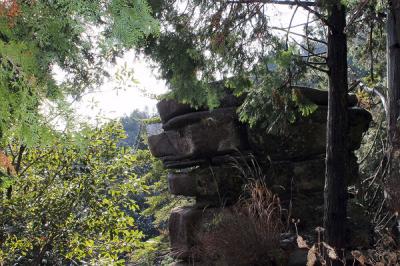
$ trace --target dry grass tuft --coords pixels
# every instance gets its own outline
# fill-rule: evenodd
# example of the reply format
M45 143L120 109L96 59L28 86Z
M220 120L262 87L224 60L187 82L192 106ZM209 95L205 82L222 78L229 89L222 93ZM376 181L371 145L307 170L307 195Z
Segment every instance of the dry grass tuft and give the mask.
M264 182L257 180L248 184L245 189L246 193L248 197L240 199L238 203L228 210L223 211L221 215L215 217L214 221L210 229L200 237L200 244L199 254L203 261L208 261L210 265L217 262L218 265L261 265L281 265L275 263L280 253L279 245L280 235L284 228L281 220L282 214L279 198L268 189Z

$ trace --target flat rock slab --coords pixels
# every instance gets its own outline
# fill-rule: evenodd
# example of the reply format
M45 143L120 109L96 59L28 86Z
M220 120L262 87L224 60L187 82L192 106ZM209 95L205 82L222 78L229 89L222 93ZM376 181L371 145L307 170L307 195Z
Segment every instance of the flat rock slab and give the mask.
M188 113L183 115L177 116L171 119L166 123L163 124L164 130L168 130L177 129L184 127L187 125L192 124L199 122L204 119L213 119L222 122L237 120L236 108L218 108L220 109L215 109L211 111L207 110L208 111L201 111Z
M177 152L174 148L174 146L170 142L168 136L165 132L155 135L149 135L148 138L149 148L152 155L159 158L161 157L174 156Z
M183 104L178 102L174 100L170 100L164 99L157 103L157 109L160 115L161 120L163 124L165 123L172 118L176 116L182 115L187 113L199 111L187 104Z
M192 196L203 202L206 201L212 204L221 205L224 203L237 200L240 195L242 190L243 180L241 173L237 168L228 166L198 168L193 170L175 173L169 173L168 180L170 192L175 195Z
M189 124L181 123L182 127L172 130L168 130L159 135L149 136L148 140L149 144L150 150L154 156L160 158L164 161L177 161L187 159L210 158L214 156L232 153L236 151L245 149L247 146L247 140L244 135L245 131L242 124L237 121L235 115L232 113L232 109L219 109L207 113L207 115L199 119L194 123ZM198 113L191 113L190 116L197 116Z
M208 109L207 107L203 107L195 108L192 107L188 104L180 103L175 100L169 99L164 99L157 103L157 107L161 120L163 124L167 123L172 118L190 113L198 112L203 111L207 111ZM224 94L220 100L220 104L219 107L222 108L238 107L242 103L243 99L242 98L238 98L233 95L231 91L225 90Z
M295 123L291 124L284 130L273 130L267 133L266 129L256 128L248 128L248 134L249 144L253 151L258 154L264 154L274 160L296 159L307 158L326 153L326 130L327 108L323 106L319 106L317 110L308 117L298 119ZM359 108L349 108L349 150L353 151L358 149L361 144L363 133L368 129L371 118L370 113L363 109Z
M206 167L210 165L210 161L209 160L205 158L191 159L180 159L174 156L170 157L165 157L161 158L163 165L166 169L183 169L193 167L202 166Z
M299 100L303 102L308 101L317 105L326 106L328 105L328 91L321 90L317 89L315 89L304 87L296 86L292 88L293 92ZM347 97L348 106L351 107L356 106L358 102L357 96L354 94L348 94Z
M159 158L163 161L164 167L168 169L183 169L187 168L200 166L201 167L205 167L226 165L241 164L252 164L256 160L254 155L248 151L239 152L235 151L226 155L219 155L212 157L203 158L191 159L191 157L179 156L167 156Z

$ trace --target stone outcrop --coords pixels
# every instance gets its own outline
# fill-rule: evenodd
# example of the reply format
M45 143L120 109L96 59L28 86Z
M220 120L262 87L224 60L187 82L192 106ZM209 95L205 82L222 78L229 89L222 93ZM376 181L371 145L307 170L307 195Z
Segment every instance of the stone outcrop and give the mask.
M196 110L185 104L181 104L171 100L163 100L157 106L160 114L164 131L159 134L149 136L148 142L153 155L161 159L165 167L171 171L167 177L171 194L195 197L197 204L191 207L177 208L171 213L169 228L172 253L176 258L189 262L197 261L197 265L201 265L201 258L195 258L193 252L196 248L197 237L203 226L211 221L216 213L221 212L221 206L228 206L236 202L241 194L243 185L251 178L244 173L245 168L251 166L251 161L255 159L264 173L269 187L280 196L283 207L291 210L292 217L299 218L302 226L311 228L321 224L325 167L327 100L327 92L301 88L295 88L297 96L318 105L317 109L311 116L299 118L284 131L267 131L262 128L251 128L239 122L236 113L237 100L230 96L225 99L221 108L210 111L204 108ZM350 155L351 175L348 183L357 181L358 170L354 151L359 148L363 134L368 128L371 118L369 112L355 106L357 102L355 95L349 95L349 116L350 126L348 151Z

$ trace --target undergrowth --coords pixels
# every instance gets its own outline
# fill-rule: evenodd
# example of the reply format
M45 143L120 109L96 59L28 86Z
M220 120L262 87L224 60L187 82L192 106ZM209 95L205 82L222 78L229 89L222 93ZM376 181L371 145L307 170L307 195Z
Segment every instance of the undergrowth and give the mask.
M256 180L246 185L245 191L250 197L243 197L233 206L219 215L215 216L212 227L200 236L200 245L198 250L198 254L207 265L213 265L216 261L218 265L261 265L281 265L283 255L279 247L280 243L280 236L283 231L282 214L282 209L280 203L279 198L268 189L264 182L260 180Z

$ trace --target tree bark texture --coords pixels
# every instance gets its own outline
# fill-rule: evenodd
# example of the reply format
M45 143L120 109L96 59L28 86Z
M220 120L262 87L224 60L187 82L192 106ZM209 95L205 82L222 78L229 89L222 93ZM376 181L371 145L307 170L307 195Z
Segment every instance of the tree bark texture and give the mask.
M348 88L347 71L347 40L345 32L346 20L346 13L345 6L340 3L340 0L329 1L327 9L328 13L329 32L328 37L328 51L329 83L328 106L326 165L326 174L324 196L324 226L326 230L326 240L330 245L339 250L345 247L345 234L346 214L347 194L346 181L348 174L348 160L349 156L347 140L348 132L347 93ZM341 254L340 250L337 254Z
M388 83L388 115L387 119L388 123L388 140L389 142L387 155L388 157L388 189L391 200L392 207L394 207L396 211L400 211L400 190L400 162L400 101L400 0L391 0L389 3L387 26L387 59L388 63L387 67Z

